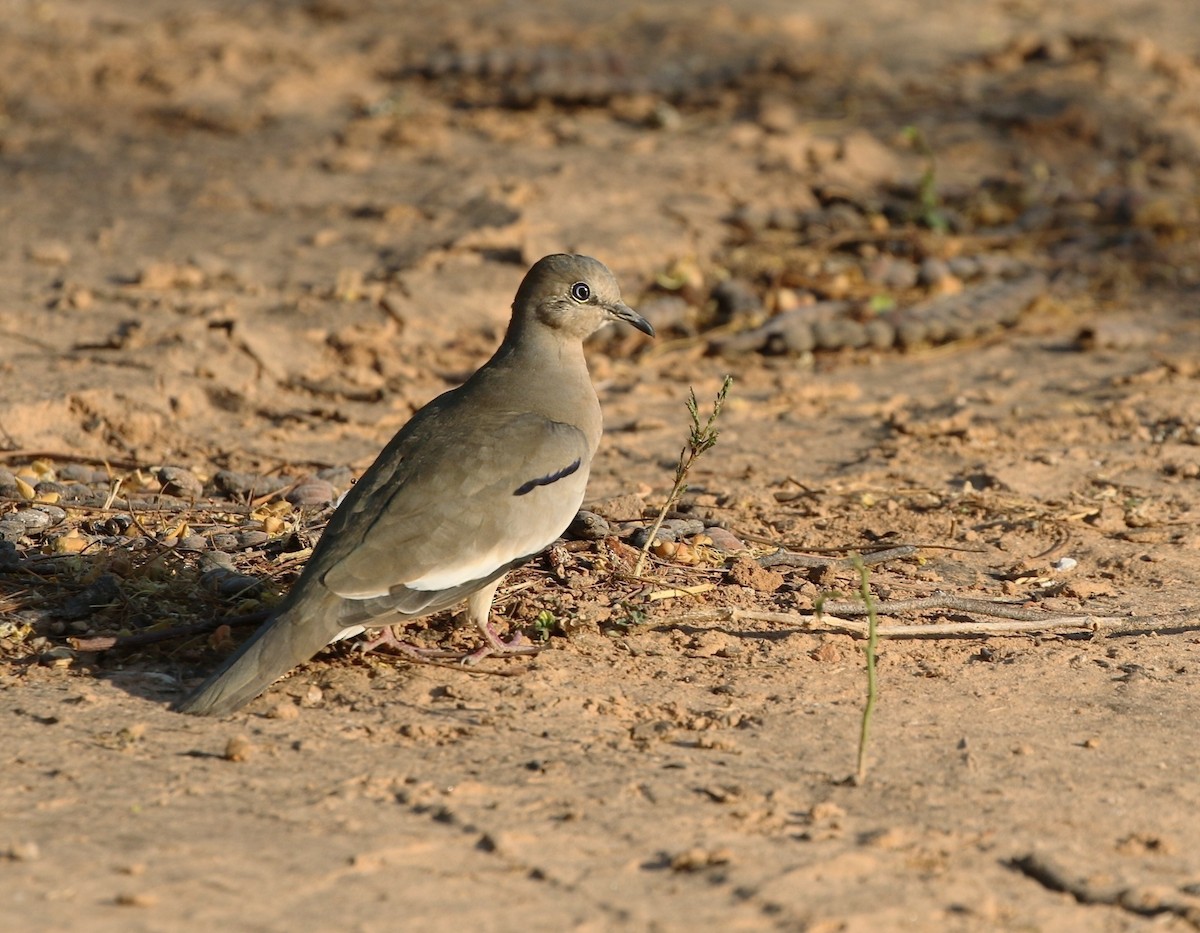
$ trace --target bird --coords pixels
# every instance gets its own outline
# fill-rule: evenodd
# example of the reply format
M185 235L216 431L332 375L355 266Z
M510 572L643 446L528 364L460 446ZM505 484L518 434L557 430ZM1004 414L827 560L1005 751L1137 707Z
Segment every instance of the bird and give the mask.
M579 511L602 430L602 413L584 355L583 340L609 322L624 322L653 338L652 324L623 301L617 280L605 264L588 256L558 253L543 257L528 270L516 293L506 334L492 357L461 385L429 401L403 426L337 506L299 578L271 616L204 683L174 706L178 712L212 716L231 715L265 691L273 682L335 641L467 603L467 616L479 629L484 646L471 657L527 653L533 650L517 638L505 643L488 620L494 595L507 572L531 559L558 539Z

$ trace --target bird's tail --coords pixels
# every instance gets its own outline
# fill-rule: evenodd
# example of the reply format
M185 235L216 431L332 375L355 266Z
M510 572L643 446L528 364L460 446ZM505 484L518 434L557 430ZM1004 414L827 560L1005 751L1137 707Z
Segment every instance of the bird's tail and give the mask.
M236 711L259 695L288 670L312 657L332 640L340 629L329 630L330 626L323 624L322 613L307 605L295 605L289 601L273 617L269 619L195 691L175 705L175 711L197 715L224 716Z

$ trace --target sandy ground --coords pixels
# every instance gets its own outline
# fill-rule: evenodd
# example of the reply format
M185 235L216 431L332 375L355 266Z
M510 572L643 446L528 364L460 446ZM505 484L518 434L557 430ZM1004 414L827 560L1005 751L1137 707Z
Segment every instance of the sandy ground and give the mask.
M0 466L35 483L84 465L151 496L158 465L295 477L334 466L360 471L415 408L468 374L496 346L519 277L543 253L572 249L602 258L660 327L660 339L600 338L590 353L608 427L588 495L618 519L662 504L686 429L689 386L705 406L727 372L736 377L716 447L696 467L684 507L752 546L741 558L700 548L700 563L656 562L657 585L632 583L599 558L603 545L575 545L517 575L500 611L515 626L551 610L561 625L539 657L463 671L327 651L227 722L183 718L166 707L229 650L227 641L183 638L140 649L77 652L69 639L149 628L210 618L214 597L190 598L197 556L176 553L178 516L143 513L159 589L148 588L145 555L96 530L122 507L70 509L58 525L17 539L0 564L0 806L0 918L19 930L1185 930L1200 927L1200 609L1200 254L1200 14L1186 2L948 5L922 2L688 4L480 4L454 18L439 4L330 0L260 3L1 2L0 21ZM866 681L860 639L809 617L815 599L857 588L847 568L751 570L775 547L839 556L885 543L917 550L871 570L876 599L970 596L1084 620L1060 630L885 639L866 782L851 783ZM1045 289L1013 326L902 349L713 346L816 301L847 301L849 313L969 295L1000 267L1045 276ZM275 542L301 520L283 512L214 518L204 535L251 521ZM62 607L104 569L122 598L91 613ZM884 625L987 621L975 612L886 613ZM723 314L712 289L728 278L753 297L747 312ZM238 569L262 575L277 555L268 548L233 550ZM15 480L1 474L3 520L31 509ZM666 585L717 584L694 597L650 599ZM421 637L464 638L439 619ZM296 567L266 573L277 593Z

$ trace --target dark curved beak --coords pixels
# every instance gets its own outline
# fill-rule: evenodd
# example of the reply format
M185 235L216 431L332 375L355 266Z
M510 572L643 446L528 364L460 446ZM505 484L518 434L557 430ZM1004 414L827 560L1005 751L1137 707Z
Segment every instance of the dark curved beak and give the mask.
M626 322L638 330L651 337L655 336L654 328L644 317L622 302L606 305L607 310L614 319Z

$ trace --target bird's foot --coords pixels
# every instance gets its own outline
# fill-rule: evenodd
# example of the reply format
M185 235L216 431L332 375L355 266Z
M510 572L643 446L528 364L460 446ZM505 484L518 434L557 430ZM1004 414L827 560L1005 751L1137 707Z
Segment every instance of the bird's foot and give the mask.
M472 665L488 657L525 656L534 655L541 651L541 646L532 644L521 632L517 632L512 638L506 641L499 636L488 621L479 626L486 643L475 651L462 657L461 664Z
M396 634L393 626L388 625L383 627L376 633L361 643L361 649L364 654L372 652L382 648L388 648L398 653L413 659L423 661L433 659L460 657L457 653L434 648L427 648L400 639Z

